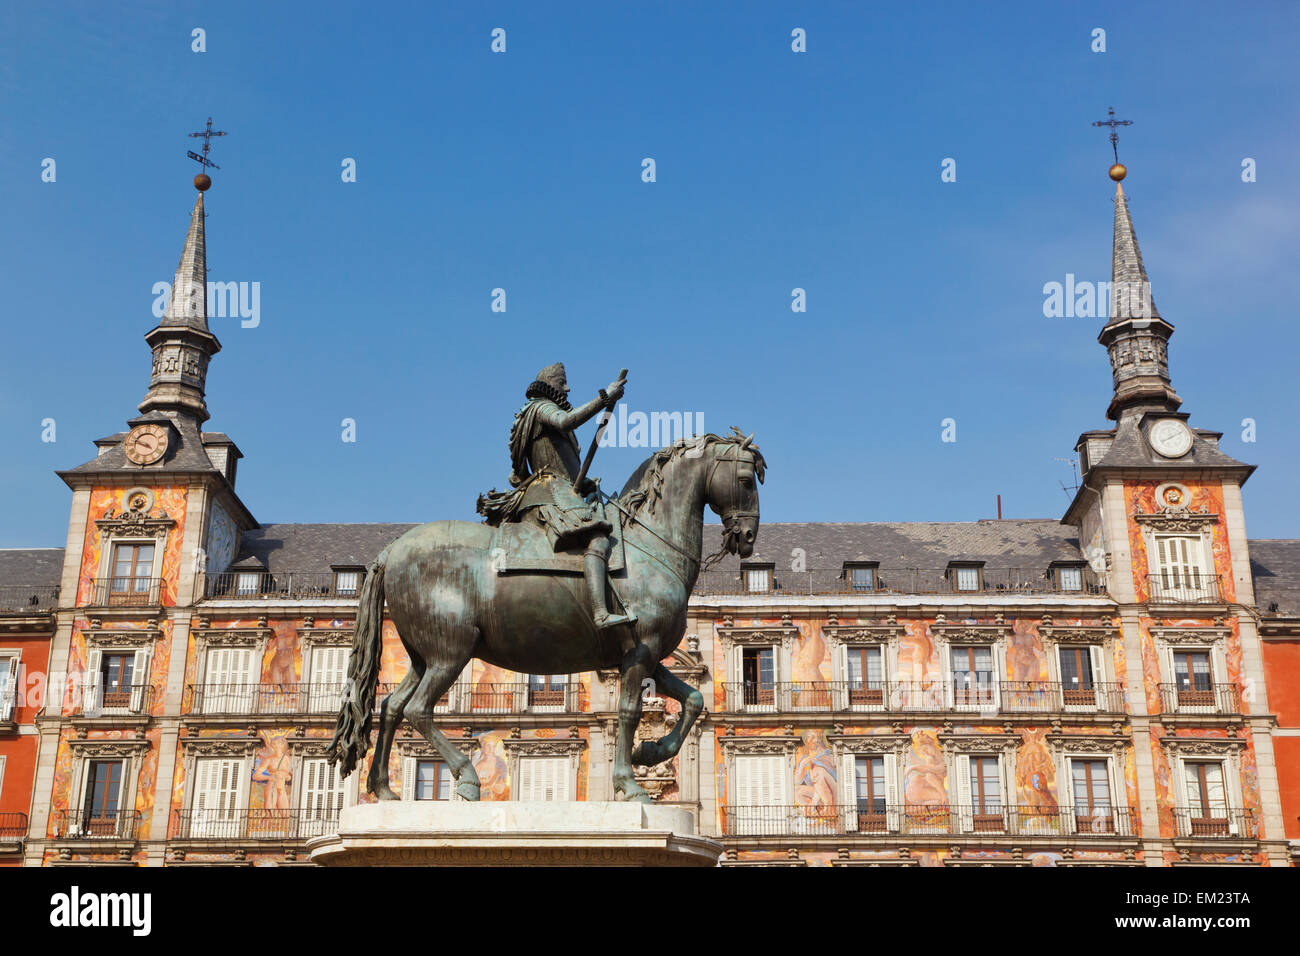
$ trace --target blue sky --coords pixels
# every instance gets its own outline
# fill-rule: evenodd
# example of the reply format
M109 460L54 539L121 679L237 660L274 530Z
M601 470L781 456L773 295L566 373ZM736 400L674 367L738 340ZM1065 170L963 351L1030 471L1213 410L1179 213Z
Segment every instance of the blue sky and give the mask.
M1006 517L1060 517L1077 434L1106 424L1110 369L1096 338L1102 319L1043 317L1044 282L1108 279L1113 208L1106 133L1090 126L1111 105L1136 124L1120 134L1131 209L1160 312L1173 323L1171 375L1195 426L1223 431L1225 452L1260 466L1245 492L1252 537L1300 537L1293 476L1300 463L1294 378L1300 240L1296 50L1300 11L1294 4L745 4L225 3L7 4L0 8L0 292L6 311L0 348L1 547L64 544L70 496L53 472L90 459L93 439L122 429L147 389L153 283L172 278L193 200L190 133L209 117L232 134L216 142L207 224L210 280L261 282L260 325L213 319L223 349L209 368L210 429L226 431L243 450L238 491L260 521L412 521L472 516L477 493L506 482L508 425L537 369L561 359L580 399L629 366L628 409L694 411L710 431L753 430L769 461L764 520L968 520L993 516L1000 492ZM602 449L594 470L617 489L648 449ZM489 51L492 28L506 29L507 53ZM792 28L806 29L808 53L790 51ZM192 28L206 29L207 53L191 52ZM957 182L939 181L943 158L956 159ZM342 158L357 160L357 182L341 182ZM806 289L807 313L791 313L793 288ZM1257 161L1257 182L1241 182L1242 158ZM657 182L641 182L642 158L655 158ZM43 158L57 160L57 182L41 182ZM56 419L57 442L41 442L42 419ZM945 417L957 419L957 442L940 441ZM357 442L341 441L342 419L357 420ZM1095 27L1106 29L1106 53L1090 51ZM506 289L507 312L490 311L496 287ZM1242 419L1256 420L1257 441L1242 442Z

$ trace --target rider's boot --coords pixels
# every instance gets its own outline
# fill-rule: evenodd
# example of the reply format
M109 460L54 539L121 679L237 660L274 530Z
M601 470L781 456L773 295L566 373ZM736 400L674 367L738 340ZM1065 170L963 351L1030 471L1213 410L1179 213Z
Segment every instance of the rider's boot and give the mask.
M608 538L601 536L591 541L584 557L584 574L592 604L594 624L601 630L636 621L635 615L614 615L609 612L606 599Z

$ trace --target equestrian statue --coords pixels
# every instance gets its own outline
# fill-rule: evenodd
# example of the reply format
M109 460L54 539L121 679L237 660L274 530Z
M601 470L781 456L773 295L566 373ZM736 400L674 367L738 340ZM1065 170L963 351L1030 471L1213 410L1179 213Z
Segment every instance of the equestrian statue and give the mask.
M382 800L397 799L388 776L390 749L403 716L433 746L451 770L461 799L479 800L480 784L471 760L439 731L433 720L434 707L472 658L518 673L547 675L614 669L620 674L619 717L612 783L616 798L650 803L650 795L634 780L633 765L651 766L674 758L704 706L701 693L672 674L662 663L684 637L688 601L699 572L727 554L752 555L759 524L758 486L767 466L751 435L703 435L679 440L653 454L635 470L619 495L607 496L587 473L615 403L625 392L626 371L588 403L573 408L562 363L544 368L528 388L510 433L511 490L480 495L477 506L484 522L442 521L417 526L388 545L369 566L360 593L347 689L327 756L348 775L368 753L381 653L381 627L385 604L411 662L405 678L384 701L366 788ZM681 704L681 717L665 737L633 746L646 678ZM722 546L707 558L702 557L705 506L722 518ZM574 431L604 410L584 461Z

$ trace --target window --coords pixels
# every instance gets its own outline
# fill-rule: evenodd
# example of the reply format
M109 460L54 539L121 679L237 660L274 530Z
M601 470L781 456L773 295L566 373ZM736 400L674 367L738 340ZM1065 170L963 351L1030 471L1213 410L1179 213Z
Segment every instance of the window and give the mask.
M358 592L362 574L361 569L351 568L347 569L336 569L334 575L335 589L337 595L344 596L355 596Z
M192 800L190 836L201 838L234 838L239 836L239 812L240 784L245 761L237 758L207 757L195 761L195 782Z
M154 557L154 543L119 543L114 546L109 592L109 604L146 604L150 599L152 569Z
M1220 836L1229 834L1228 806L1224 780L1223 764L1219 762L1199 761L1186 761L1184 765L1185 786L1187 794L1190 836Z
M790 828L786 804L784 778L790 775L786 758L781 756L738 755L734 759L734 792L728 809L734 826L733 832L740 834L784 833Z
M972 756L967 758L966 782L969 789L970 807L970 829L976 832L995 832L1004 829L1002 809L1000 757L992 755L982 756Z
M979 566L969 565L954 565L952 569L955 590L961 592L974 592L981 590L981 570Z
M885 760L883 756L858 756L855 760L855 784L857 817L857 827L860 832L883 832L887 831L886 807Z
M336 826L339 814L344 804L344 789L345 781L334 765L324 758L307 758L302 761L301 769L303 784L300 800L300 836L307 837L318 836L332 831Z
M82 817L79 836L116 836L119 832L119 804L121 797L124 762L119 760L91 760L88 764Z
M135 659L135 653L113 653L103 653L100 673L102 694L102 707L107 708L129 708L131 700L132 673Z
M855 592L873 592L876 588L876 566L872 564L846 564L845 569L850 585L851 590Z
M262 575L258 572L238 572L236 579L236 595L241 596L249 596L256 595L260 592L261 588L260 580Z
M566 675L530 675L528 683L528 703L530 708L556 710L563 710L565 702L565 691L567 679Z
M953 680L953 705L959 707L985 709L996 705L996 686L994 681L993 650L992 646L958 646L950 648Z
M1112 833L1116 829L1111 804L1108 761L1104 759L1071 758L1070 762L1071 790L1076 827L1079 832Z
M746 706L772 706L775 701L775 649L771 647L751 648L743 648L742 660L743 701Z
M15 652L0 652L0 722L16 719L17 692L19 681L19 672L20 656Z
M1079 567L1063 566L1057 568L1056 573L1058 590L1065 592L1079 592L1083 590L1083 570Z
M253 698L256 688L252 680L252 649L244 647L213 646L207 650L205 679L202 690L200 711L204 713L249 713L252 709Z
M565 757L521 757L518 762L519 774L518 801L567 801L571 799L570 776L571 761Z
M1210 582L1201 565L1202 542L1200 536L1166 535L1156 535L1154 539L1156 547L1156 572L1152 583L1153 597L1158 598L1162 596L1177 598L1196 596L1207 588Z
M1214 696L1210 654L1209 650L1175 650L1173 654L1176 695L1179 707L1214 707Z
M431 759L418 759L415 767L414 800L447 800L451 799L453 781L450 769L443 761Z
M878 646L852 646L847 648L846 678L848 682L848 698L851 706L881 706L884 702L883 665L882 647Z
M143 713L148 702L145 691L148 681L151 652L148 646L129 651L105 650L92 643L88 646L81 705L82 711L92 716L102 711L110 714Z
M1067 706L1095 706L1097 702L1097 692L1095 680L1096 671L1094 657L1096 649L1089 646L1062 646L1058 650L1063 702Z
M763 593L772 590L772 569L769 565L762 567L752 567L742 569L745 585L745 590L750 593Z
M310 661L311 670L308 697L308 712L317 713L335 712L340 709L345 685L350 647L343 645L314 645L311 650Z

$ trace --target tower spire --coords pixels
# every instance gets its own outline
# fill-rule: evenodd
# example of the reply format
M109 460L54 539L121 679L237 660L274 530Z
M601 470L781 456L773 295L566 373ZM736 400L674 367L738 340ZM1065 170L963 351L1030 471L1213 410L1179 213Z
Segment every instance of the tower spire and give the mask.
M1107 348L1113 372L1113 394L1107 413L1109 419L1118 420L1129 411L1163 410L1173 412L1182 404L1172 387L1168 365L1167 346L1174 327L1161 317L1156 309L1122 185L1128 169L1118 162L1115 127L1131 123L1115 120L1112 108L1109 120L1093 124L1111 127L1111 142L1116 161L1108 174L1116 184L1109 320L1099 335L1099 342Z
M200 424L210 418L205 401L206 372L210 358L220 350L220 343L210 330L207 321L207 297L204 193L211 185L211 178L202 172L193 179L198 193L166 308L157 326L145 335L152 352L152 371L148 391L138 408L141 413L158 411L170 417L190 416ZM216 168L214 164L204 162L205 167Z

